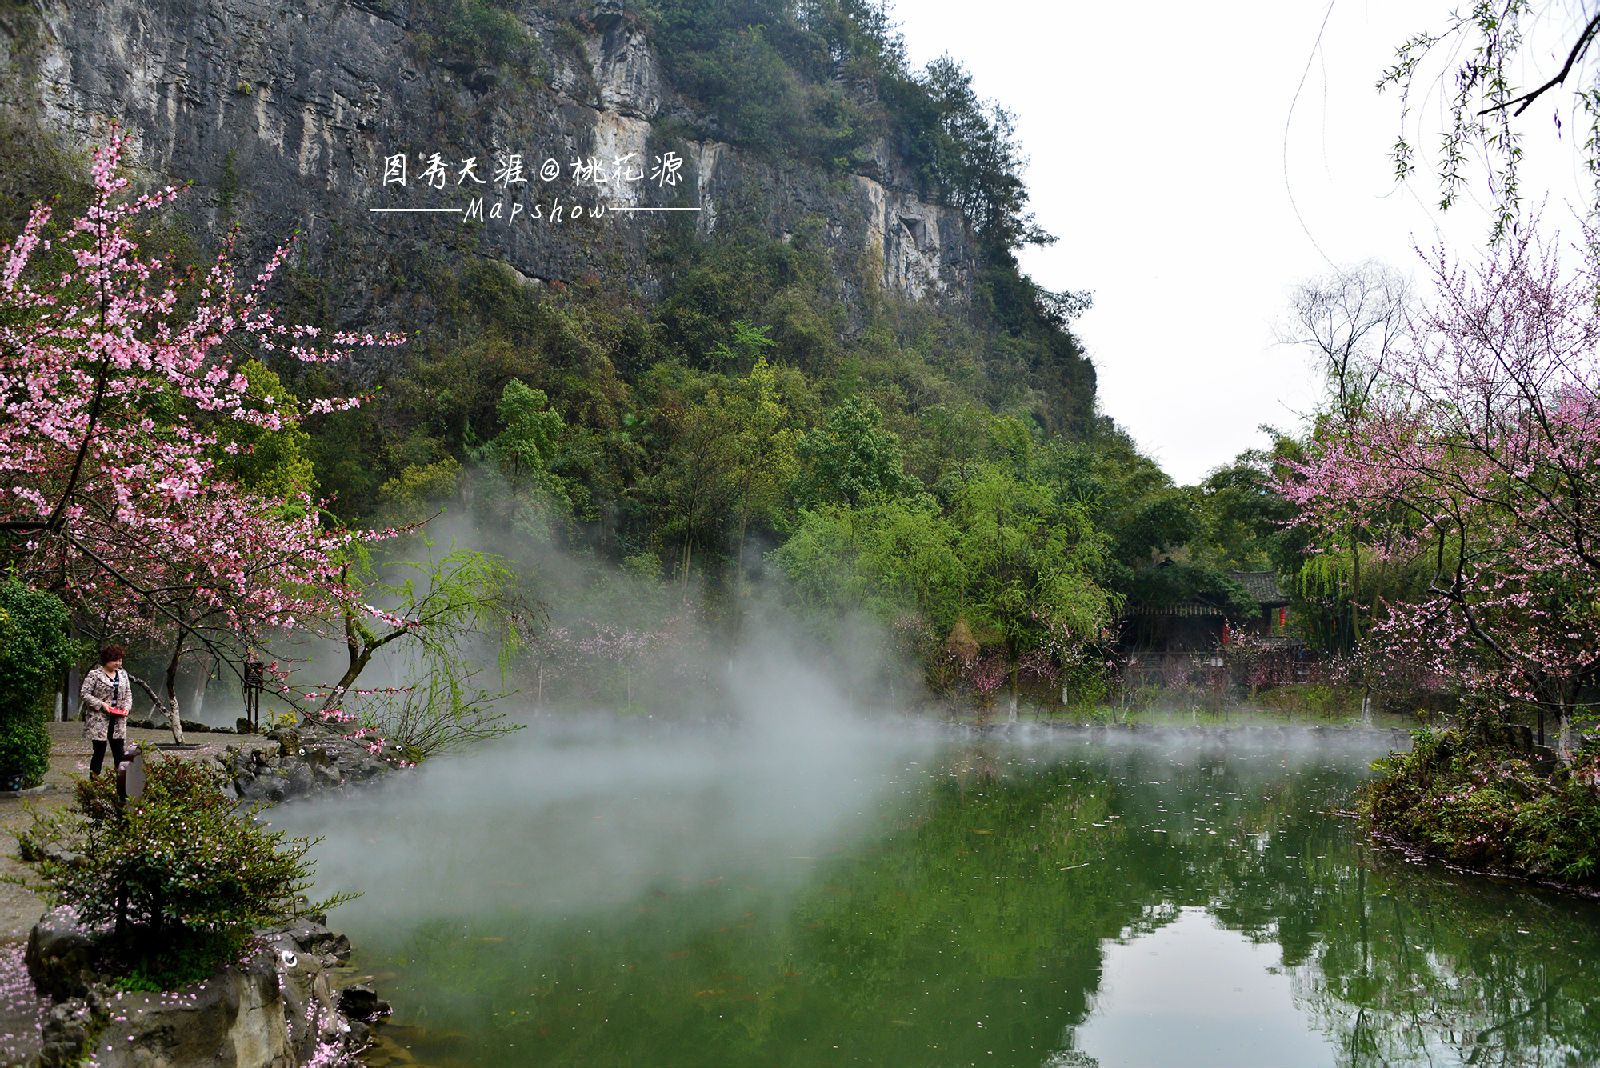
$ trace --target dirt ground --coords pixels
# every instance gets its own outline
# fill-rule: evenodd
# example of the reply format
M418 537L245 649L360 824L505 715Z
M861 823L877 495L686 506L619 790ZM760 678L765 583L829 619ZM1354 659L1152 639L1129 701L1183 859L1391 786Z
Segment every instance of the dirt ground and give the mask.
M88 774L91 746L84 737L82 722L54 722L49 725L52 741L51 763L41 787L19 793L0 792L0 945L26 939L32 926L46 909L45 901L21 884L33 879L32 866L17 859L17 834L32 823L32 813L70 805L74 780ZM227 734L186 733L185 742L200 744L200 748L168 753L185 758L217 754L228 745L251 748L276 745L265 738ZM169 731L129 728L129 741L153 752L158 743L173 741Z

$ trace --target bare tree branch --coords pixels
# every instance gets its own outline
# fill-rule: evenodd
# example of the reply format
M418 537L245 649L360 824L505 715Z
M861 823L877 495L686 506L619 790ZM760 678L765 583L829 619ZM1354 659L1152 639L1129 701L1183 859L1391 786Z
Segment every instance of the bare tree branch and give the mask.
M1588 23L1570 52L1561 70L1551 79L1527 93L1480 110L1478 114L1483 115L1503 111L1517 104L1512 117L1520 116L1542 95L1564 82L1577 62L1593 42L1600 29L1600 14L1596 14Z

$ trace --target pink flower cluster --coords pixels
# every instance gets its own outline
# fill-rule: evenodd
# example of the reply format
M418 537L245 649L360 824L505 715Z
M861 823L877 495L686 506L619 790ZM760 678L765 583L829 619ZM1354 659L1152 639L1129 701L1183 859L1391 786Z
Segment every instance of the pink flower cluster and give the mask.
M339 359L357 347L398 345L399 336L341 333L322 340L316 327L280 322L264 302L267 288L291 250L280 246L251 284L243 284L230 269L231 238L202 278L182 274L158 258L141 256L133 234L140 217L174 200L175 187L132 198L118 169L125 138L116 132L93 156L94 203L57 238L47 237L51 209L36 208L17 239L0 251L0 521L24 532L23 567L52 575L73 604L90 607L110 631L128 635L174 626L232 637L304 625L342 605L360 606L344 579L343 563L352 542L383 535L325 529L317 500L265 497L229 480L218 458L241 450L220 431L238 421L270 432L290 427L300 418L291 406L254 396L238 364L241 353L316 361ZM354 398L311 402L311 412L341 410L360 402Z
M704 627L686 612L665 619L653 627L633 627L590 621L550 628L540 635L534 649L537 665L543 679L551 681L566 677L593 689L595 668L606 668L622 677L622 684L631 700L634 677L640 673L666 668L678 675L702 671L707 651Z
M1424 575L1427 589L1419 596L1381 605L1373 633L1386 660L1466 689L1566 709L1576 689L1600 678L1600 420L1600 271L1564 272L1555 256L1526 237L1514 240L1474 271L1454 267L1439 253L1432 262L1437 294L1429 305L1412 315L1399 343L1381 354L1370 369L1373 387L1360 407L1324 421L1303 461L1291 464L1278 489L1300 509L1298 522L1313 534L1315 551L1359 553Z

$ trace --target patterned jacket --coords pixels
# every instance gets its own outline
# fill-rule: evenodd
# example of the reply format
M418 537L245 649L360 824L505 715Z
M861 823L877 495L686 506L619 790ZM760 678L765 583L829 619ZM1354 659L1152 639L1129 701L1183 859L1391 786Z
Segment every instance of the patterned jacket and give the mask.
M126 669L119 669L115 676L107 673L102 666L97 666L86 673L80 691L80 707L103 712L109 705L125 709L131 708L131 682Z

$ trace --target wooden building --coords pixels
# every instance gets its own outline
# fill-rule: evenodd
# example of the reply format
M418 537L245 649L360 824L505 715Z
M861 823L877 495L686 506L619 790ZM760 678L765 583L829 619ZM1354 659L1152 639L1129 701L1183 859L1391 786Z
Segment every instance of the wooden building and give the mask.
M1270 572L1229 571L1228 576L1246 591L1257 606L1248 618L1229 618L1236 613L1223 596L1197 598L1170 605L1141 605L1134 607L1124 620L1122 646L1130 652L1173 653L1213 653L1229 643L1233 635L1241 631L1262 639L1280 639L1286 637L1288 600L1280 590L1275 573Z
M1286 637L1289 600L1281 591L1275 573L1268 571L1229 571L1229 577L1244 589L1257 604L1258 612L1252 619L1229 621L1234 625L1254 636L1269 639Z
M1221 668L1223 651L1241 635L1249 635L1255 645L1297 660L1299 644L1288 631L1288 601L1273 571L1231 571L1226 574L1249 594L1255 605L1249 616L1237 619L1237 610L1225 595L1202 596L1176 604L1138 604L1123 619L1121 651L1128 667L1160 668L1167 670L1179 662L1199 668Z
M1201 597L1174 604L1136 606L1123 620L1121 644L1125 679L1168 686L1237 682L1253 685L1303 681L1307 661L1301 643L1289 633L1289 603L1272 572L1229 571L1227 575L1249 595L1255 606L1248 616L1237 618L1238 610L1220 592L1215 598ZM1248 636L1251 651L1242 659L1228 656L1228 646L1237 644L1241 636ZM1242 673L1250 678L1232 678Z

